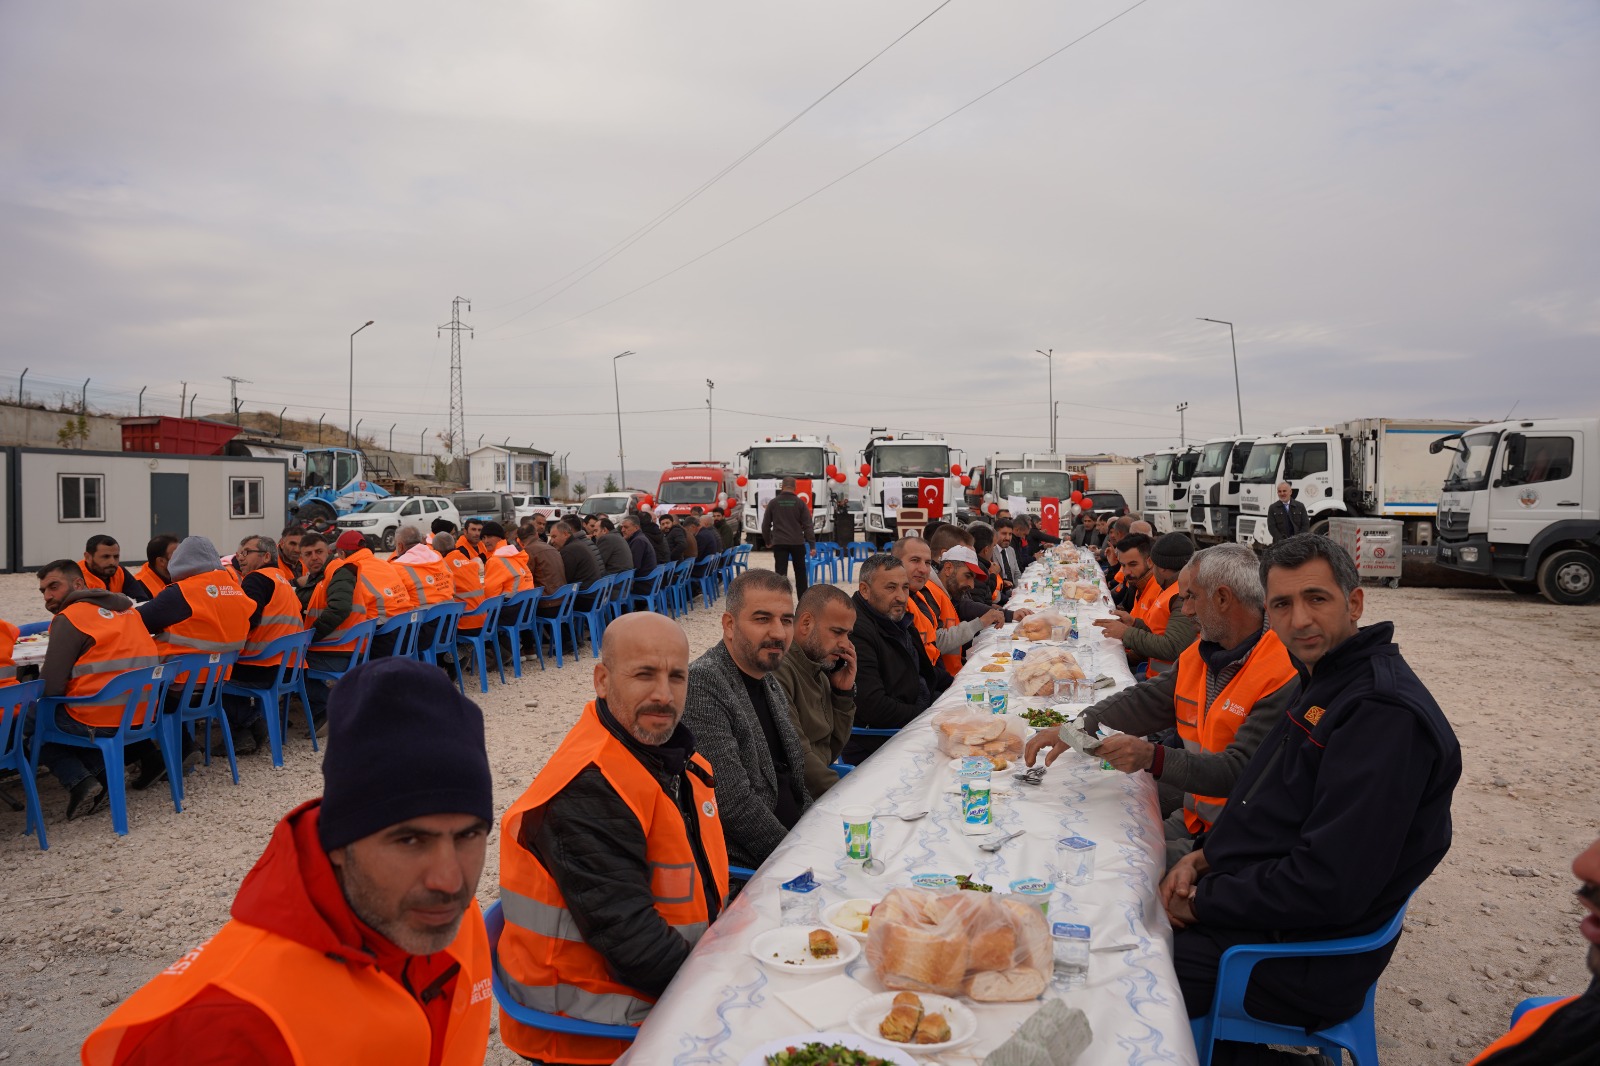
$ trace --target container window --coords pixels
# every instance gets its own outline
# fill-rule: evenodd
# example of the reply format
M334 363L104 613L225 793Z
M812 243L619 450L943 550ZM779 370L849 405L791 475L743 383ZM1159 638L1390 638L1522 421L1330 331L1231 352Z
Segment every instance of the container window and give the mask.
M233 477L230 481L231 517L237 519L264 518L263 497L263 478Z
M69 474L59 474L58 479L58 508L59 520L65 522L101 522L105 521L104 508L103 475Z

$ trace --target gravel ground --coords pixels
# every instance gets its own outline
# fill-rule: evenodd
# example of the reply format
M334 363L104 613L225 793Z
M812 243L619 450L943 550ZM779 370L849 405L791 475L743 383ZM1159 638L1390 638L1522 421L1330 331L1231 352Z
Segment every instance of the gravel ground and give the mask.
M1455 798L1455 847L1413 903L1399 951L1379 985L1378 1018L1385 1063L1463 1062L1503 1030L1512 1005L1529 994L1580 991L1587 983L1569 863L1600 831L1594 774L1600 679L1590 632L1600 608L1562 608L1496 591L1376 589L1369 591L1369 619L1395 620L1403 651L1446 710L1463 744L1466 768ZM52 848L44 853L20 833L22 816L3 812L0 948L0 1059L36 1064L76 1063L79 1043L113 1005L225 921L230 900L282 812L320 792L319 760L305 740L290 742L284 770L274 773L264 752L241 761L241 784L235 788L220 760L192 774L184 815L173 813L165 790L130 794L130 836L115 837L106 813L68 825L64 820L64 794L48 779L41 784ZM481 696L499 811L521 794L592 694L589 658L500 686ZM0 615L21 623L46 618L30 575L0 575ZM719 614L699 609L683 620L695 655L720 638ZM495 894L499 843L493 839L480 897L485 904ZM487 1062L519 1062L494 1039Z

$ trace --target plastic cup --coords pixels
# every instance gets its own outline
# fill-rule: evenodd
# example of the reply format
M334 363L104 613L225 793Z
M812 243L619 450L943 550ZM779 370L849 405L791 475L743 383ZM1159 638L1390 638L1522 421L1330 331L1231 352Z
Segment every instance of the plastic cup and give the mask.
M865 860L871 857L871 836L873 809L865 806L852 806L841 809L847 857L856 860Z
M1010 892L1030 903L1038 905L1043 913L1048 916L1050 899L1055 889L1054 883L1048 880L1037 878L1025 878L1010 882Z
M1063 882L1072 886L1082 886L1090 883L1094 876L1096 843L1080 836L1060 838L1057 843L1057 857L1058 875Z
M989 777L983 777L964 782L962 788L962 801L963 831L968 834L976 834L986 832L992 823L990 781Z
M1085 984L1090 960L1091 928L1087 925L1063 922L1051 923L1051 929L1054 981L1060 988L1076 988Z
M964 689L967 704L973 708L985 708L987 703L987 693L985 684L981 682L964 685Z
M1068 630L1066 626L1053 626L1051 629L1051 641L1060 642L1067 640Z
M985 683L986 697L989 711L993 714L1005 714L1008 707L1008 690L1006 682L1002 680L990 680Z

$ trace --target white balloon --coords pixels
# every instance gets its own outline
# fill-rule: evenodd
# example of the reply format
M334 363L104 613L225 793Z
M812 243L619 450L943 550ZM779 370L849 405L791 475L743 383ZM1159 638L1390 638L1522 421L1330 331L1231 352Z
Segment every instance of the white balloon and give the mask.
M1082 506L1074 503L1071 507L1071 512L1074 517L1081 515L1083 512Z

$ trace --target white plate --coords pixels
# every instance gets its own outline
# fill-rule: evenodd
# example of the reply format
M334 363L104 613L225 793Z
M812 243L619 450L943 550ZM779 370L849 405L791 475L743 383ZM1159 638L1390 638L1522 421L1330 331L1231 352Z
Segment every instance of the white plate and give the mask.
M889 1012L898 993L886 992L868 998L851 1011L849 1021L852 1028L870 1039L884 1042L893 1047L904 1047L918 1054L931 1054L952 1049L972 1039L977 1032L977 1019L973 1011L958 1001L944 996L919 993L925 1012L942 1014L950 1026L952 1035L950 1041L933 1044L894 1044L878 1034L878 1025Z
M776 972L818 974L842 970L861 953L860 943L850 937L835 937L839 949L837 957L822 959L813 958L809 950L809 935L814 926L784 926L760 934L753 939L750 949L752 956Z
M865 904L868 911L880 901L861 898L845 900L833 904L823 910L822 915L824 924L831 930L864 942L868 936L868 931L856 931L838 924L836 920L845 906L850 903Z
M814 1042L830 1045L838 1044L850 1049L878 1056L895 1066L917 1066L916 1061L903 1051L880 1040L865 1039L858 1034L827 1031L801 1034L770 1041L754 1049L740 1060L739 1066L767 1066L767 1056L775 1054L792 1046L801 1046Z

